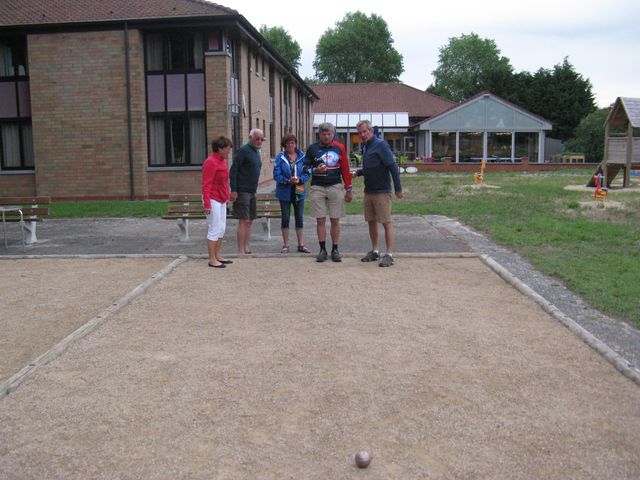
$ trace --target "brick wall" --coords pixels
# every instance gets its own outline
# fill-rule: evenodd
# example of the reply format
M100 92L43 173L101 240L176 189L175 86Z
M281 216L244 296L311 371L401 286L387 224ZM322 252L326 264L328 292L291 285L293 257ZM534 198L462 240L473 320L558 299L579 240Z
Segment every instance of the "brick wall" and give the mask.
M163 198L170 194L181 193L189 193L196 194L201 192L201 169L191 170L172 170L166 171L154 171L148 172L149 188L149 198Z
M28 35L28 46L35 169L33 174L0 176L0 189L3 195L45 195L57 199L71 199L130 198L131 192L124 30L93 32L71 32ZM201 170L148 170L147 130L143 37L140 31L130 30L128 34L130 62L133 168L133 195L138 199L158 197L177 192L199 192ZM269 181L273 177L269 143L269 70L274 66L266 62L263 76L261 56L259 62L259 76L255 71L254 51L242 40L239 46L239 64L240 96L244 95L247 116L241 115L241 143L247 142L249 130L255 127L257 118L260 128L266 127L266 141L263 145L261 183ZM207 143L220 134L231 137L230 90L231 58L225 53L205 56L207 127ZM280 75L277 71L275 78L274 113L276 152L282 135ZM296 100L296 90L294 86L292 102ZM295 102L293 120L295 133Z
M22 174L7 174L6 172L0 176L0 196L4 197L13 196L31 196L36 194L35 185L35 177L32 173Z
M131 110L134 183L134 197L139 198L147 198L151 191L149 185L147 168L148 164L148 154L146 108L146 93L144 63L144 50L142 33L137 30L129 30L129 37L130 85L131 91ZM128 169L124 174L128 184ZM127 152L127 165L128 163L128 150Z
M29 56L33 134L35 157L36 193L56 198L93 197L126 197L130 194L126 90L124 54L124 35L122 31L106 31L31 35L29 39ZM140 137L145 134L143 129L138 138L137 149L141 147ZM134 68L139 78L141 72Z
M207 135L208 153L211 153L210 145L212 140L222 135L231 138L231 113L229 105L231 96L230 88L231 66L231 59L230 55L225 53L221 54L217 54L205 56L205 81L207 117Z

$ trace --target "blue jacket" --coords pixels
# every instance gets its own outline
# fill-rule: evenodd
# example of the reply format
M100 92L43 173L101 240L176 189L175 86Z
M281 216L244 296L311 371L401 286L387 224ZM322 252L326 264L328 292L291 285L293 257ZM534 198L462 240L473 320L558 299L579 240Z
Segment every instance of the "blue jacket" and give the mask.
M384 193L391 192L391 178L393 178L394 188L395 192L402 192L399 171L393 155L387 142L374 136L369 141L364 147L362 166L363 168L356 172L357 176L364 176L364 189L365 193Z
M293 176L289 162L285 152L281 151L276 156L273 171L273 177L276 183L276 197L280 200L290 202L292 191L295 187L289 183L289 179ZM303 171L304 158L305 156L302 151L296 148L297 157L295 167L300 181L299 185L302 185L303 189L296 192L298 200L304 200L306 195L306 189L304 184L310 179L310 174Z

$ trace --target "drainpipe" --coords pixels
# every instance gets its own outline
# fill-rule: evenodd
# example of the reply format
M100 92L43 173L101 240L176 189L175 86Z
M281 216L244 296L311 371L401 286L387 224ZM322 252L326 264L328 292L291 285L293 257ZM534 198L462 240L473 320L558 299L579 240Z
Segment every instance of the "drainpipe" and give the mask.
M127 103L127 114L128 136L128 156L129 164L130 186L130 200L134 200L135 196L134 181L133 149L132 128L131 90L130 69L129 47L128 25L126 20L124 26L125 56L126 91Z

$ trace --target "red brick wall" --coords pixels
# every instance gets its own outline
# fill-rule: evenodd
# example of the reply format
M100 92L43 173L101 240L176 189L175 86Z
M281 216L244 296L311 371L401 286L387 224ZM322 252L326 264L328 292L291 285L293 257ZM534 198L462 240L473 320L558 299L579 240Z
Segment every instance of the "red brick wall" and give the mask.
M150 198L163 198L170 194L181 193L186 193L195 194L201 192L201 169L191 170L186 171L182 170L152 171L148 173Z
M31 196L36 194L35 185L35 177L32 173L26 174L5 174L0 175L0 197L17 196Z
M131 193L124 30L94 32L74 32L28 35L28 47L35 168L33 175L0 175L0 195L45 195L57 199L72 199L129 198ZM135 198L157 197L177 192L199 192L201 170L148 170L148 153L143 37L139 31L130 29L129 34L134 194ZM229 109L231 58L224 53L205 57L207 121L207 143L220 134L231 136L231 118ZM268 125L268 70L274 67L267 63L264 78L262 74L262 58L259 62L260 76L248 71L250 54L246 41L239 44L240 58L240 93L245 96L247 115L241 117L241 144L247 141L249 129L255 127L256 118ZM276 76L275 112L276 148L278 152L281 134L280 115L280 72ZM263 146L261 183L269 181L273 175L268 139ZM249 82L251 82L251 97L249 101Z
M119 31L31 35L29 39L29 58L33 133L35 157L36 193L56 198L93 197L126 197L130 194L124 48L124 33ZM140 138L146 133L139 134L137 149L141 149ZM133 68L139 78L141 72ZM140 106L144 112L144 100Z

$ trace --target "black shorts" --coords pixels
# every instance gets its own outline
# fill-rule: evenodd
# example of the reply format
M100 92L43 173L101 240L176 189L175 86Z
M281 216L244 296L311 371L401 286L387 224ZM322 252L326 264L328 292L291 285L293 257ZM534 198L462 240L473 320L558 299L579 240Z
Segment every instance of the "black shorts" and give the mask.
M242 192L238 192L238 196L236 200L233 204L233 214L236 219L249 219L253 220L257 218L256 197L255 193Z

